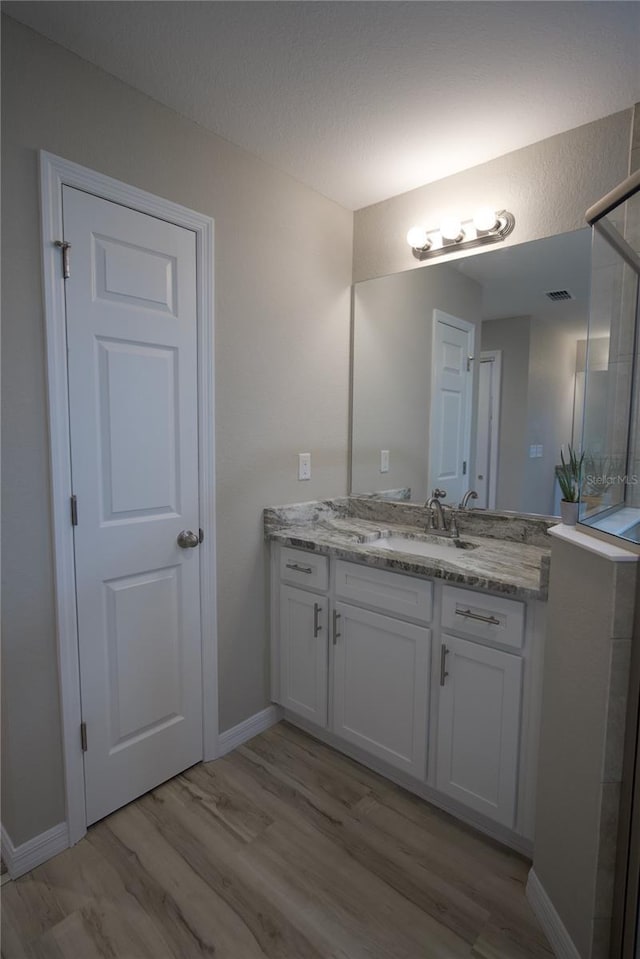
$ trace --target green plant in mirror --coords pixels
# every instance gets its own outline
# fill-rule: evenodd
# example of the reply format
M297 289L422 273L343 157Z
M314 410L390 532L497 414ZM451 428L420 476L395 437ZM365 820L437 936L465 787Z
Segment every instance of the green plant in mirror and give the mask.
M584 452L579 456L573 447L569 443L568 450L568 460L565 459L563 450L560 451L561 461L561 465L557 472L557 476L561 491L563 500L567 502L578 502L580 497L580 491L584 458Z

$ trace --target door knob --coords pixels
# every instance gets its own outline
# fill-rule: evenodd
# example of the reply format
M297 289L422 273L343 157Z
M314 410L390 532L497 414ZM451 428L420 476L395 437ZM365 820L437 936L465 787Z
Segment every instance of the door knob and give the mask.
M182 530L177 537L177 544L184 549L197 547L200 541L198 534L197 534L190 530Z

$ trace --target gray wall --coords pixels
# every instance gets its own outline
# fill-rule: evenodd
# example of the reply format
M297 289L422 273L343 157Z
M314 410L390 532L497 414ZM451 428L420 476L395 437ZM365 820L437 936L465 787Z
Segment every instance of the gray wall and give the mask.
M500 407L500 434L499 438L497 508L550 515L554 515L555 466L559 463L560 446L571 443L576 359L576 334L543 313L535 316L515 317L483 321L481 329L482 350L502 350L502 377ZM542 444L543 456L532 459L528 456L531 444Z
M421 267L406 242L406 233L411 226L421 223L434 228L443 212L456 211L469 217L480 204L499 209L506 208L516 216L514 233L505 242L505 246L576 230L585 226L584 213L589 206L624 179L628 173L632 112L631 104L630 109L550 138L452 176L363 209L356 213L354 228L354 281ZM460 120L464 122L463 107Z
M433 310L438 309L478 325L481 313L481 291L478 283L441 264L438 269L424 268L411 273L379 278L357 285L354 294L354 329L352 490L356 492L368 492L388 488L411 487L413 501L424 502L429 494L428 481L429 420L431 385ZM379 473L380 449L390 450L390 471L384 474ZM473 410L478 409L474 394ZM477 393L477 376L473 386Z
M524 501L532 512L554 515L555 467L560 463L560 450L563 445L566 457L568 444L572 442L572 430L577 334L568 332L559 324L554 324L553 319L534 316L531 323L527 424L525 456L528 457L529 444L543 445L543 457L525 460ZM583 328L586 332L587 319L585 315Z
M268 704L265 580L260 511L265 505L342 494L346 491L349 316L353 214L14 22L3 17L3 276L2 297L3 319L3 623L3 824L16 845L64 820L63 790L55 640L37 168L37 151L42 148L216 218L215 304L220 726L224 731ZM296 452L312 452L313 479L298 483Z

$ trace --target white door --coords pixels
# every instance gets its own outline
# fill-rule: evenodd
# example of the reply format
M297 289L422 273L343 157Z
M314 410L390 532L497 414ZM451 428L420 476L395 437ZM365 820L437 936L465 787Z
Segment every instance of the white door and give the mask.
M345 604L337 603L335 609L336 614L333 674L333 731L345 739L396 767L422 779L426 774L427 728L430 651L430 629Z
M328 598L295 588L282 585L280 591L280 702L284 707L322 727L327 726L328 658Z
M74 531L82 714L88 739L84 758L87 825L202 759L202 684L198 548L180 548L177 537L184 529L198 533L197 324L194 232L71 188L63 187L64 241L71 243L72 267L66 291L72 483L77 502L77 525Z
M496 509L499 427L500 382L501 374L501 351L487 351L481 353L479 368L478 407L476 442L475 475L472 485L479 497L472 504L475 508Z
M471 412L473 372L472 365L474 342L474 326L466 321L449 315L439 310L433 310L434 331L433 339L429 463L429 492L436 488L445 490L448 504L457 505L469 487Z
M520 716L522 659L518 656L455 637L443 633L441 652L441 683L439 691L436 788L467 806L510 828L514 825L518 768L518 751Z

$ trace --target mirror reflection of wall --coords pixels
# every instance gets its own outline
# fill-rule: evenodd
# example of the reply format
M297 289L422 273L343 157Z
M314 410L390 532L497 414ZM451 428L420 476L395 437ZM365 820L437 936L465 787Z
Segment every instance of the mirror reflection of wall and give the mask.
M442 434L448 431L431 423L432 389L437 378L432 373L435 357L434 311L445 313L475 328L475 355L469 367L472 401L468 433L468 453L459 453L465 466L464 488L478 488L482 507L557 515L559 500L555 475L561 446L580 443L580 416L576 375L580 376L579 341L586 340L590 260L590 232L586 230L462 258L356 284L354 297L352 452L352 493L365 493L410 487L412 500L423 503L431 493L434 463L442 459ZM380 451L388 451L388 471L384 459Z

